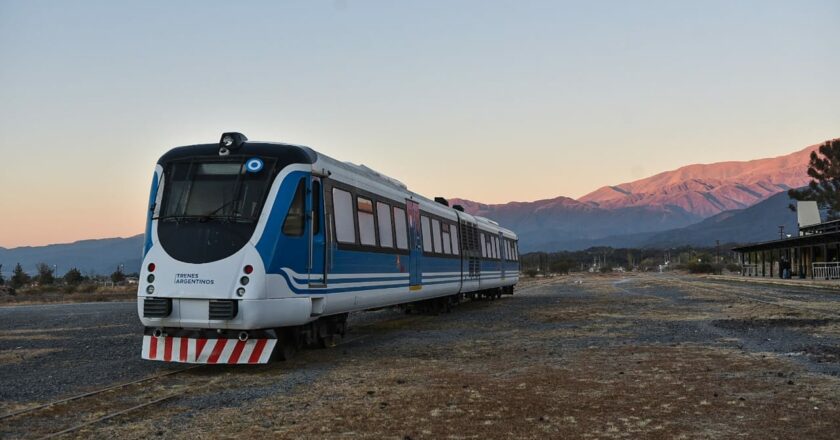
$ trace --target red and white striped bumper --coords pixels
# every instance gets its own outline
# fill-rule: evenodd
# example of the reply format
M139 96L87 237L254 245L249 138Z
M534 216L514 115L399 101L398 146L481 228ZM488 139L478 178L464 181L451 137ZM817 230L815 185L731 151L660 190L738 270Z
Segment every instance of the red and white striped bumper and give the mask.
M224 338L192 338L167 336L157 337L146 334L143 339L142 358L148 360L200 364L264 364L268 362L277 340L268 338L262 339L250 339L246 341Z

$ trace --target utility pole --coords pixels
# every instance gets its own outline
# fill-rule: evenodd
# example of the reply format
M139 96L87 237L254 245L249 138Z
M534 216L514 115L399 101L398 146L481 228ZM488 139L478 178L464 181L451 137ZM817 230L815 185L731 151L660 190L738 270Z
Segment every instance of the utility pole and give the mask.
M720 243L719 240L716 240L716 264L718 264L720 263L719 254L719 247Z

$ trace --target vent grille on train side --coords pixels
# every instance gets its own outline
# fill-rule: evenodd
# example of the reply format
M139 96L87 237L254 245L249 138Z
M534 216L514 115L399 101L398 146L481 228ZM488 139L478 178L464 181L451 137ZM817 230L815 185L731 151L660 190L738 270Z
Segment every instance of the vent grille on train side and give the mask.
M234 318L238 312L238 301L232 300L209 300L209 320L229 320Z
M143 315L147 318L161 318L169 316L172 310L172 300L168 298L145 298L143 305Z

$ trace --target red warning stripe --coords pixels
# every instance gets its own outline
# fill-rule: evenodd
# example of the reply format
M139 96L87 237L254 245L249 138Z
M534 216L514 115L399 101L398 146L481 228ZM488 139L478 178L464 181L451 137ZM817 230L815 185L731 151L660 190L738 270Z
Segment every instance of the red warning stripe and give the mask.
M171 362L192 362L210 364L257 364L267 361L266 356L271 353L266 351L269 345L273 346L276 340L272 339L253 339L246 341L239 341L235 339L177 338L168 336L162 337L156 337L147 334L144 338L143 359ZM204 349L208 350L207 354L203 355Z
M233 364L238 363L241 354L247 342L243 341L237 341L237 342L229 358L227 363Z
M229 339L217 339L213 350L208 360L208 364L213 364L217 363L220 356L228 340Z
M187 338L181 338L180 341L180 348L179 352L180 362L187 362L188 348L189 339Z
M252 364L258 362L267 343L267 339L258 339L250 356L247 362Z
M207 342L207 339L201 338L197 339L196 340L196 347L195 360L197 361L200 357L202 351L204 347Z
M153 336L150 338L149 351L149 359L153 360L157 358L157 338Z
M171 361L172 356L172 352L173 338L168 336L166 336L164 342L164 361L168 361L167 362Z

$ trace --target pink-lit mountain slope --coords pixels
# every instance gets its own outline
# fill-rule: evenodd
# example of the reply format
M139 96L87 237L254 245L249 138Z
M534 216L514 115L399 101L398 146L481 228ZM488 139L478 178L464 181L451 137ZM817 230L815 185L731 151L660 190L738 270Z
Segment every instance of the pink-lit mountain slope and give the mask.
M806 171L810 153L819 147L814 145L788 155L748 161L690 165L639 180L614 186L604 186L578 200L598 207L610 209L637 206L659 207L668 206L681 208L687 212L703 217L707 217L728 210L749 207L781 191L806 185L809 180Z
M815 145L785 156L749 161L691 165L632 182L601 188L577 200L565 197L527 202L514 202L490 205L461 199L451 199L450 204L462 204L467 212L493 219L517 232L520 237L520 244L524 251L584 248L596 243L601 244L605 238L636 234L652 233L685 227L722 212L747 208L790 188L805 186L809 180L806 172L810 153L819 146Z

